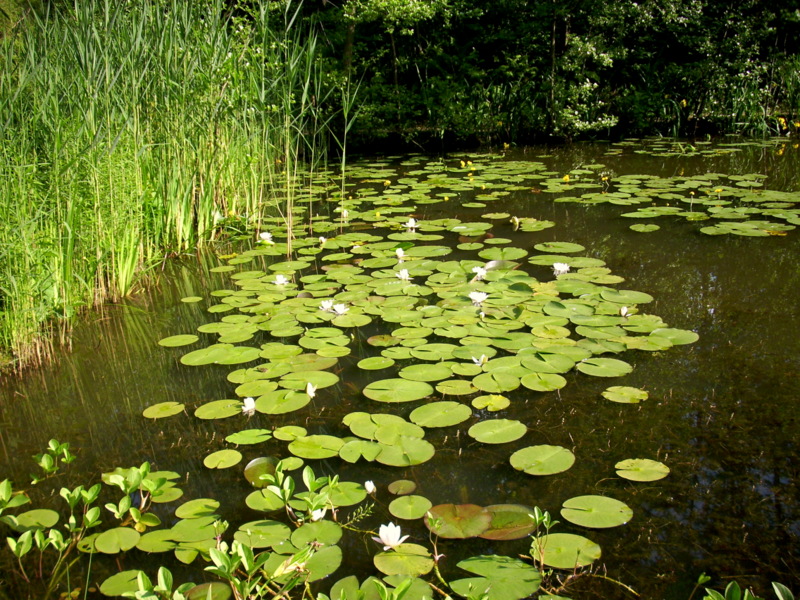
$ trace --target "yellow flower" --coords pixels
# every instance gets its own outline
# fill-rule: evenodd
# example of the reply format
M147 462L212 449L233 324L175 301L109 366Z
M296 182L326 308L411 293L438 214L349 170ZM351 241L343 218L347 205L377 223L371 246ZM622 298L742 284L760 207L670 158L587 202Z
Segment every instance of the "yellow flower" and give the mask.
M687 102L685 99L682 99L680 102L680 106L684 108L686 107L688 103Z
M570 177L569 174L565 174L562 179L564 182L568 182L570 181Z

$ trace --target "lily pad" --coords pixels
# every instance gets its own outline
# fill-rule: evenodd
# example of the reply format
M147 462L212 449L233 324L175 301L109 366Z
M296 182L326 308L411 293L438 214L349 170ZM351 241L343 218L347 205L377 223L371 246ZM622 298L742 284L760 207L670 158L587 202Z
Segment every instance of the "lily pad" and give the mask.
M543 476L562 472L567 470L574 464L575 458L573 453L564 447L549 445L539 445L523 448L513 453L510 458L511 465L516 469L531 475Z
M665 477L669 474L670 470L666 465L660 462L648 459L627 459L617 463L615 466L617 475L626 479L634 481L646 482L659 480Z
M164 418L176 415L184 411L184 404L177 402L164 402L147 407L143 412L143 417L154 419Z
M242 459L242 455L239 451L232 449L224 449L212 453L206 456L203 462L207 468L216 469L222 469L229 468L239 463Z
M618 377L629 373L634 369L631 365L624 361L618 359L606 358L601 357L599 358L590 358L577 363L576 369L587 375L601 377Z
M389 492L395 495L404 495L411 494L417 489L417 485L414 481L402 479L401 480L397 480L391 483L387 487Z
M178 347L188 345L198 341L199 337L193 334L181 334L167 337L159 340L158 344L165 347Z
M130 527L115 527L99 534L94 541L94 546L97 551L107 554L117 554L129 550L135 546L139 540L140 536L139 532Z
M366 386L363 391L364 395L373 400L380 402L391 403L410 402L422 399L432 394L434 390L428 383L408 380L399 378L397 379L386 379L373 382Z
M489 528L478 536L485 539L500 540L508 540L519 539L529 536L535 529L535 525L529 514L533 514L533 509L527 506L515 504L487 505L486 510L491 513L492 517Z
M423 519L427 528L440 537L451 539L463 539L479 536L489 528L493 515L483 507L472 504L441 504L431 508Z
M535 561L542 561L545 565L553 568L570 570L580 567L586 566L599 559L601 555L601 549L596 543L580 535L565 533L554 533L535 538L531 547L532 556Z
M611 386L601 393L603 397L611 401L619 403L629 403L634 404L648 399L648 392L638 388L626 386Z
M519 439L524 436L527 431L527 426L517 420L501 419L492 419L477 423L468 429L468 434L479 442L493 444L507 443Z
M422 518L428 511L432 507L432 503L425 497L417 495L405 495L395 499L390 503L388 508L390 513L396 517L401 519L412 520Z
M410 543L405 543L397 546L391 551L376 554L373 559L374 565L378 570L387 575L399 575L418 576L427 574L433 569L434 561L428 550L423 546Z
M446 427L458 424L468 419L472 414L472 410L467 406L457 402L451 401L441 401L430 403L420 407L411 412L409 419L414 423L423 427L433 428L436 427Z
M633 515L633 511L624 503L613 498L596 495L586 495L571 498L564 502L561 512L562 517L572 523L586 527L595 528L609 528L619 526L629 522Z

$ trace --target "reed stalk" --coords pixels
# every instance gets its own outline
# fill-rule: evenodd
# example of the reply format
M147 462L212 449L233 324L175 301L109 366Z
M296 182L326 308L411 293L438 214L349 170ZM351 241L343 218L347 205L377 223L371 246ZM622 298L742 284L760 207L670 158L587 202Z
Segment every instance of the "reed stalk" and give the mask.
M88 0L42 13L32 12L0 41L0 218L5 225L0 231L0 357L18 366L45 359L53 331L67 341L72 318L80 308L134 293L150 266L167 254L188 252L221 236L227 224L239 229L260 229L265 216L281 215L290 240L297 224L295 201L309 180L309 165L318 164L325 150L333 85L322 73L316 39L308 24L300 21L300 2L255 2L246 17L233 18L222 0L187 2L179 0Z

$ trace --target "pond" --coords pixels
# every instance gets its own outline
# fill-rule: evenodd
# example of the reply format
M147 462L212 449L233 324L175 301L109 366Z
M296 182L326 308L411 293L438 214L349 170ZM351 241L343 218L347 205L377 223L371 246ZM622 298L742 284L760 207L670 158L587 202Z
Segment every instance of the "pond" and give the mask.
M70 444L78 459L55 479L55 488L95 483L103 473L149 461L154 469L176 472L182 496L157 511L166 527L176 506L188 500L213 497L232 534L242 523L283 518L252 499L253 489L241 472L255 457L300 457L320 475L339 475L342 481L375 482L377 493L357 496L375 507L356 527L376 531L381 523L398 522L413 543L432 549L424 519L397 517L414 504L540 507L560 522L551 531L583 535L602 548L602 556L560 593L573 598L631 598L629 587L646 598L686 599L702 571L719 587L734 578L766 595L770 580L796 586L800 579L796 398L800 397L799 268L800 149L785 140L686 143L657 139L447 156L441 159L408 156L354 161L344 199L333 187L312 201L299 202L298 225L314 213L314 229L296 237L291 261L285 256L285 232L276 220L271 241L255 234L214 254L177 259L165 265L157 286L89 315L76 328L72 346L47 367L1 383L3 473L34 498L52 483L29 487L32 460L53 438ZM442 537L437 542L442 575L449 580L471 576L456 563L476 555L530 556L531 538ZM379 575L372 558L382 550L367 533L346 532L340 543L344 563L319 589L347 575ZM581 523L575 512L604 512L595 506L561 513L565 501L586 496L613 497L628 514L612 527ZM166 555L128 550L125 569L167 564L180 577L203 578L201 559L186 567ZM401 479L413 482L415 500L399 508L386 486ZM617 474L625 459L648 459L657 477ZM568 461L546 474L534 474L544 446ZM257 398L251 415L242 414L246 397ZM339 519L354 512L354 506L341 506ZM436 401L435 411L418 410Z

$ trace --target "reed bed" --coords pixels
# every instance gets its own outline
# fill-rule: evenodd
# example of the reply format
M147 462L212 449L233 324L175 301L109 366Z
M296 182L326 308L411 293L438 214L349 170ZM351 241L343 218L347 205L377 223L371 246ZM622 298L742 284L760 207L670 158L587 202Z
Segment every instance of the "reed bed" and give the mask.
M53 339L67 342L71 319L80 308L131 294L151 266L170 253L188 252L220 235L222 225L234 223L242 229L258 228L265 215L281 214L291 228L294 203L309 168L322 162L330 138L331 102L341 103L340 87L323 73L315 35L298 17L299 3L257 1L247 13L234 17L220 0L185 2L181 0L85 0L67 8L39 14L32 12L0 41L0 277L0 362L20 366L45 359Z

